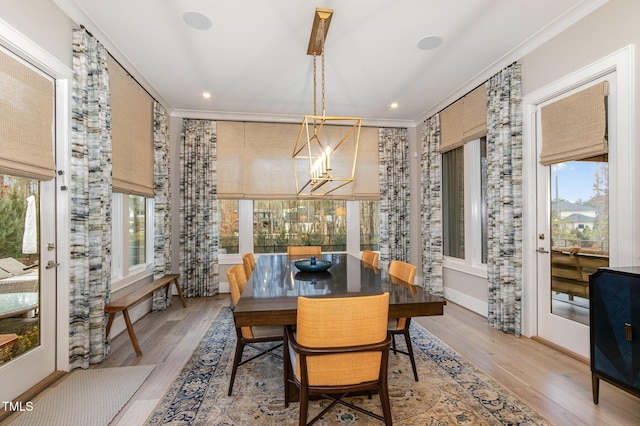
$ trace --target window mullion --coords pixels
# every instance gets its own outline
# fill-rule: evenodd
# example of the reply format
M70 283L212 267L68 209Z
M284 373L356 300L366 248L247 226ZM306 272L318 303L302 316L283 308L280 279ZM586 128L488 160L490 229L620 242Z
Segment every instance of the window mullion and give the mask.
M239 253L254 253L253 238L253 200L246 200L242 199L238 201L238 215Z
M360 254L360 201L346 201L347 244L347 253L357 256L361 255Z
M476 250L477 243L476 238L477 221L478 216L476 186L477 177L476 170L476 141L472 141L464 145L464 214L465 256L465 263L469 265L475 263L477 251Z

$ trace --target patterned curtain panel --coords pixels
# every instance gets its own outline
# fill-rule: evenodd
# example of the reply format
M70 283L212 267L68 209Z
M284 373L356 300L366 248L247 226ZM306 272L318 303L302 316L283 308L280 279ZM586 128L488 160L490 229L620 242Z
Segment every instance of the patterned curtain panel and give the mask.
M488 174L487 202L488 208L488 265L489 297L488 322L495 328L519 336L521 328L522 258L522 105L520 64L513 64L488 80L487 86L488 120L487 148Z
M422 137L421 172L421 200L422 252L423 287L434 295L444 296L442 275L443 253L442 208L441 199L442 195L441 184L441 155L439 151L440 141L440 115L436 114L425 121Z
M159 102L154 101L153 111L154 129L154 278L159 278L166 274L171 273L171 195L170 180L168 112ZM165 289L154 292L152 310L157 311L165 309L170 304L171 298L165 303Z
M212 296L218 293L219 288L218 277L218 239L216 169L216 125L215 121L184 119L183 124L180 158L181 175L180 188L181 201L180 210L180 269L183 294L187 297L197 297Z
M71 137L72 151L70 167L71 222L70 295L70 368L88 368L89 364L100 363L108 352L108 345L105 341L106 316L103 309L110 296L111 278L112 195L111 182L112 159L111 140L111 113L106 49L83 29L73 31L73 63L72 130Z
M404 128L380 128L379 133L379 157L380 207L381 222L380 231L380 265L386 268L391 260L397 260L409 262L409 216L410 193L408 129Z

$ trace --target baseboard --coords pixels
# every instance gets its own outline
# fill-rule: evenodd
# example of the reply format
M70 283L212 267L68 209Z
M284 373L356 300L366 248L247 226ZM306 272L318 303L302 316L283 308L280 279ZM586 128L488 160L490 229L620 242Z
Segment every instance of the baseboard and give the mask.
M590 365L590 360L587 358L571 351L570 351L563 347L558 345L538 336L534 336L530 338L530 339L549 347L550 347L585 364Z
M461 306L474 312L486 318L488 315L488 303L471 297L461 292L444 287L444 295L446 299Z

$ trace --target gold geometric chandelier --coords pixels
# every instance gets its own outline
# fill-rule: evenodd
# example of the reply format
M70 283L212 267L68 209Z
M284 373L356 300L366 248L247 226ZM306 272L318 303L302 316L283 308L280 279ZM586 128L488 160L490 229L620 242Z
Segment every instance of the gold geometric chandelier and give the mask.
M296 183L297 195L320 196L327 195L340 188L354 181L362 118L327 116L325 112L325 50L324 45L333 10L329 9L317 8L316 11L307 53L313 56L313 70L314 110L313 115L307 115L303 118L292 156L292 161ZM317 55L321 56L321 115L317 114Z

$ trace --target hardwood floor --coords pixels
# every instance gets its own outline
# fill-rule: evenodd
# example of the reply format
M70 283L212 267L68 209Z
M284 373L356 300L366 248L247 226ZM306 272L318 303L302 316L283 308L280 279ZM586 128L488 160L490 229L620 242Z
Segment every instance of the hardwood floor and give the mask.
M599 405L594 404L592 397L590 366L552 348L525 337L517 338L489 327L485 318L450 302L445 307L444 316L415 318L416 321L476 366L509 389L522 400L556 425L640 425L640 399L602 381L600 387Z
M472 363L516 394L520 398L556 425L640 425L640 400L602 381L599 405L593 404L589 366L560 352L528 338L516 338L490 328L485 318L449 302L445 307L445 314L440 317L426 317L414 319ZM155 369L139 390L113 421L113 425L129 426L143 424L163 395L221 308L230 305L230 296L226 294L210 298L187 298L188 307L183 309L177 298L167 311L145 315L134 326L144 355L136 357L127 333L123 332L112 339L111 351L106 360L91 368L104 368L135 365L156 364Z
M174 296L171 307L163 312L147 314L133 325L143 354L140 358L136 356L126 330L111 340L111 351L104 361L92 368L104 368L126 366L155 364L154 370L134 396L114 419L110 425L127 426L142 425L151 413L183 366L221 308L229 306L231 300L229 294L208 298L187 298L187 308L183 308L178 298Z

